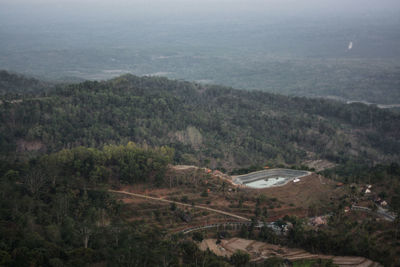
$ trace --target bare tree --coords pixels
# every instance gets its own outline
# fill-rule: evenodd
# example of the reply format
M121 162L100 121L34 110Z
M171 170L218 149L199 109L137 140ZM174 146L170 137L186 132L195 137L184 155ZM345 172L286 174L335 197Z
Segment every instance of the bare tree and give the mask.
M61 223L63 219L67 215L69 207L69 198L67 194L58 194L56 195L55 206L55 212L58 224L59 223Z
M41 189L45 184L46 180L46 178L44 174L41 170L37 169L35 169L31 171L25 176L25 184L28 190L33 196L37 196L37 195Z
M88 225L84 223L84 225L83 223L79 229L79 231L82 237L84 245L84 248L88 248L88 245L89 239L92 234L92 230Z

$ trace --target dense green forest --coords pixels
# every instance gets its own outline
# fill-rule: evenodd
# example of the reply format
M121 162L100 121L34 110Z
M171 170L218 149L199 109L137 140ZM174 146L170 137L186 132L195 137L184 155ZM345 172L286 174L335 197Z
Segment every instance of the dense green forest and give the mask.
M289 97L256 91L251 92L216 86L177 81L156 77L138 77L131 75L125 75L118 78L102 82L86 82L69 85L59 85L34 94L10 93L3 95L0 107L0 151L2 156L10 159L25 155L34 155L78 146L101 147L106 144L126 144L129 140L142 145L157 146L167 145L175 149L174 163L194 164L227 169L264 164L279 164L300 165L304 160L323 159L340 164L356 159L372 165L377 162L394 161L399 160L400 142L400 115L371 106L360 104L344 104L330 100Z
M177 266L181 264L188 266L196 266L197 262L212 266L227 266L229 261L218 258L209 252L200 252L194 243L173 237L166 238L166 230L147 226L139 222L128 222L121 212L121 204L100 185L109 184L148 182L163 183L165 167L171 162L172 151L168 148L148 149L139 148L131 143L126 146L108 146L101 150L80 147L70 150L65 150L38 158L29 162L21 162L10 165L1 161L0 176L0 266L91 266L96 263L96 266Z

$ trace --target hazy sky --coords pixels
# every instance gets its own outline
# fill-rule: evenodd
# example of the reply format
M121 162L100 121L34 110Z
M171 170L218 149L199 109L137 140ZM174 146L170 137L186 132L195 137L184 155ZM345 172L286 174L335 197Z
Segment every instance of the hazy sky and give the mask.
M183 50L208 55L219 55L226 50L237 48L241 55L251 52L285 55L328 57L342 56L350 41L354 42L353 56L357 57L398 58L400 35L400 0L0 0L0 37L0 68L3 53L4 68L11 66L16 70L27 70L26 57L31 55L31 66L37 66L38 62L43 62L43 70L48 70L50 65L63 67L65 59L77 59L70 66L80 66L92 60L95 67L101 58L117 57L110 49L118 48L131 49L129 56L142 49L159 50L163 52ZM71 52L67 55L47 51L59 51L63 49ZM98 50L88 58L88 51ZM43 51L39 54L30 51ZM79 60L83 56L86 60ZM85 49L84 53L78 54Z
M0 0L0 6L3 12L14 10L30 9L33 12L40 10L44 12L84 12L88 14L93 14L93 12L119 12L123 14L135 12L148 12L154 14L183 14L188 11L193 14L200 13L209 13L213 14L222 13L234 14L257 13L292 15L328 14L335 15L349 14L364 15L372 15L378 13L383 13L400 14L400 0Z
M5 29L9 26L31 28L36 25L43 26L51 25L55 27L59 25L89 25L102 28L103 23L123 25L129 22L160 24L170 24L183 25L187 23L205 23L212 24L229 23L242 24L249 23L253 24L296 23L298 19L312 23L318 23L330 20L342 22L344 18L351 20L372 21L373 23L400 24L400 0L0 0L0 31Z

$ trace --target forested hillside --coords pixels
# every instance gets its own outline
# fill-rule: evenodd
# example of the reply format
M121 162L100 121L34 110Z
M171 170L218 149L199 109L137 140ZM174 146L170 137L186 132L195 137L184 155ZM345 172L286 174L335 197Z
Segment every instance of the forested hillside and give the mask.
M171 151L165 148L151 149L141 149L130 143L126 146L108 146L101 150L80 147L70 150L65 150L38 158L34 161L17 163L12 165L0 165L0 237L0 266L91 266L96 263L100 266L176 266L180 263L189 266L194 258L210 266L225 266L228 264L211 253L201 253L191 241L172 239L165 239L165 230L135 222L129 222L121 211L122 203L118 201L101 186L109 184L149 182L159 184L164 182L164 172L171 159Z
M395 162L399 161L400 141L400 114L361 104L348 105L330 100L295 98L254 91L243 91L224 87L169 80L165 78L125 75L108 81L52 86L16 75L6 81L10 86L24 84L32 90L2 94L0 108L0 233L0 266L87 266L101 264L112 266L177 266L196 266L198 261L207 266L238 266L233 259L219 258L209 252L201 252L190 239L168 234L171 229L163 226L182 220L174 205L160 213L141 203L137 206L149 209L139 220L132 220L128 204L106 190L113 188L146 186L145 191L171 188L170 164L192 164L238 172L258 169L264 165L301 167L306 161L322 159L337 166L325 171L324 175L350 183L372 183L381 197L388 200L391 209L398 212L400 205L398 190L399 165ZM369 220L351 225L353 218L342 220L343 207L351 204L347 198L332 199L326 210L336 211L329 223L332 227L318 231L305 228L306 222L294 223L294 228L282 242L314 251L347 255L359 255L390 264L396 259L397 224L382 224ZM194 188L192 182L177 184L179 191L190 189L198 199L182 194L181 202L204 201L203 205L211 205L209 196L222 195L230 208L241 201L240 190L225 190L226 182L205 173L205 179L201 188ZM263 230L258 234L258 238L270 242L276 236ZM375 228L385 234L372 235L367 243L364 238L372 234ZM280 210L282 202L275 198L270 198ZM253 209L248 198L246 208L239 204L236 208ZM338 238L336 228L346 235ZM275 208L270 202L269 208L272 215ZM204 221L208 212L199 214ZM164 222L158 226L151 221ZM342 221L346 222L341 230Z
M226 169L267 163L278 164L301 165L305 160L325 159L335 163L344 163L351 159L356 159L368 163L399 160L400 146L400 116L378 108L361 104L348 105L329 100L289 97L254 91L250 92L217 86L209 86L157 77L138 77L131 75L125 75L118 78L102 82L86 82L66 86L62 85L35 95L18 94L10 101L10 95L4 95L0 109L0 150L3 157L7 157L58 151L64 148L69 148L77 146L100 147L107 144L126 144L129 140L142 145L157 146L167 145L175 149L174 162L179 163L205 165Z
M33 78L29 78L18 74L10 73L4 70L0 70L0 94L2 95L7 94L11 94L12 97L14 93L23 93L25 94L34 92L43 91L51 86L48 82L44 82Z

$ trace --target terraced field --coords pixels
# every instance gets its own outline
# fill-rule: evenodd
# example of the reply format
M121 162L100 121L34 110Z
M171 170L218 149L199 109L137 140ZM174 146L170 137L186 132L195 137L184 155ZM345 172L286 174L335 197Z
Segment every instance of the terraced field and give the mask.
M252 262L257 262L262 261L271 257L278 257L286 259L292 262L301 260L318 259L331 259L335 265L343 267L378 267L383 266L364 257L338 256L319 254L312 254L302 249L290 248L278 245L275 245L257 241L238 238L223 239L219 244L216 243L217 239L205 239L199 244L199 248L204 251L208 249L217 255L229 257L237 250L243 251L249 254Z

